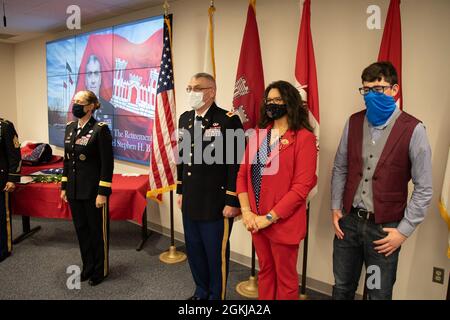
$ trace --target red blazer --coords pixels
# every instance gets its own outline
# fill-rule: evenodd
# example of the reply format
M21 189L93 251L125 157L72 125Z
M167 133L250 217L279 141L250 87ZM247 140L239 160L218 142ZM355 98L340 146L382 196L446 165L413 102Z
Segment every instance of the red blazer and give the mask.
M267 214L271 210L275 211L280 220L259 232L263 232L271 241L284 244L299 244L306 234L306 200L309 193L317 182L316 170L317 160L317 151L315 135L306 129L302 129L296 132L291 130L287 131L279 144L279 148L274 149L268 158L262 179L260 195L260 212L257 213L255 196L251 176L251 165L259 147L266 137L267 131L263 129L257 129L249 139L244 158L241 164L237 179L237 193L248 193L252 212L263 215ZM272 129L268 126L267 130Z

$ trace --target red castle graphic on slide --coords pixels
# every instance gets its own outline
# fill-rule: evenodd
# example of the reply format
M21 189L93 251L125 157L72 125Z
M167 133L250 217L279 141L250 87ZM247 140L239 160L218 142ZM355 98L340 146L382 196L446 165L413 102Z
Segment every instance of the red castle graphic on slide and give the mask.
M158 69L154 68L150 68L149 83L146 85L142 83L142 77L130 71L128 74L129 76L127 80L124 79L125 70L128 62L116 57L116 69L114 72L113 89L111 101L110 101L115 107L140 115L153 119L156 102L156 87L158 80Z
M98 58L102 70L101 74L102 78L100 93L101 98L111 103L114 107L114 120L113 137L117 145L126 146L136 142L133 137L150 137L152 133L152 126L154 114L154 108L156 101L156 87L160 65L163 41L162 42L163 32L162 27L145 41L139 44L133 43L121 36L114 34L90 35L80 65L76 88L74 93L85 89L85 66L90 56L94 55ZM150 155L146 147L137 149L129 148L114 148L115 155L124 158L133 159L143 162L148 162ZM149 139L144 139L146 144L150 143Z
M100 35L90 35L80 65L79 75L75 92L85 89L85 78L84 69L88 59L91 55L95 55L99 60L102 67L102 87L99 94L106 100L110 101L112 97L113 71L117 66L118 59L126 62L126 68L124 71L124 78L126 79L129 73L142 77L142 83L149 83L149 79L150 75L149 68L159 69L162 49L162 29L157 31L148 39L145 42L138 44L133 43L121 36L112 34Z

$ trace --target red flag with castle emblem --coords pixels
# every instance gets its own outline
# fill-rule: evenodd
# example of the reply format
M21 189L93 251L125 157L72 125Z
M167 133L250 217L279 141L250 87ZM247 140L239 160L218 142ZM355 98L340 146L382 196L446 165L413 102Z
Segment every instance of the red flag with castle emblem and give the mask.
M400 4L400 0L391 0L388 11L378 58L378 61L388 61L392 63L396 69L398 76L398 82L400 89L396 97L395 98L400 109L403 109L402 84L401 80L402 66L402 47L401 24Z
M304 0L303 9L299 34L298 41L297 51L295 72L296 86L299 91L309 110L309 119L317 139L317 145L319 142L319 126L320 122L319 107L319 101L316 69L310 22L311 18L310 10L311 0ZM311 198L317 191L317 185L310 193Z
M233 107L236 113L240 116L244 129L255 128L259 120L259 112L265 90L264 83L264 78L261 53L258 29L255 10L256 0L250 0L248 9L247 18L241 49L234 91L233 102Z

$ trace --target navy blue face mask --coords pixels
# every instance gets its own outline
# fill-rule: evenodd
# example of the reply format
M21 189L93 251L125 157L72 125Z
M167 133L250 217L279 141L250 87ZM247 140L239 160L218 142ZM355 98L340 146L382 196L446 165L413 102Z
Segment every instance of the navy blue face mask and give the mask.
M282 118L286 113L287 115L287 105L285 104L280 105L278 104L267 104L265 107L266 111L265 109L267 115L270 119L275 120Z
M86 114L85 110L84 112L84 107L85 105L78 104L74 103L72 109L72 114L77 118L83 118Z
M364 98L367 110L366 115L369 122L374 126L379 126L385 124L394 111L396 107L395 99L391 96L381 93L377 93L370 91Z

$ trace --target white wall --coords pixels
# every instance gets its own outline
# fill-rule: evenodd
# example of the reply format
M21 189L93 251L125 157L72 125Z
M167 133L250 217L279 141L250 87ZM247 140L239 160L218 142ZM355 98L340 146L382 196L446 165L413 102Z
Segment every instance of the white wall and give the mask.
M443 0L424 1L403 0L401 5L403 34L403 63L404 109L425 122L433 153L433 175L434 197L426 220L402 248L394 299L445 299L446 286L431 283L432 266L446 267L446 283L450 265L446 256L447 228L439 216L437 206L450 139L450 130L448 125L450 106L448 84L450 45L447 33L450 28L450 2ZM311 202L310 236L308 277L329 284L333 284L332 265L332 248L333 230L330 223L330 175L334 156L344 124L350 114L362 108L363 102L357 91L362 69L377 58L383 30L367 30L366 25L366 9L371 3L381 6L383 25L388 4L388 0L313 0L312 5L312 28L318 74L321 115L319 194ZM21 138L48 142L45 61L45 41L72 34L68 32L15 45L15 71L17 124ZM258 0L257 11L266 84L279 79L294 81L293 74L301 8L299 0ZM209 0L171 0L171 11L174 15L173 42L177 108L177 115L188 109L184 106L184 88L191 75L202 69ZM244 0L216 1L216 55L218 90L217 100L221 106L230 108L248 2ZM150 16L162 14L161 7L154 7L83 27L82 32ZM250 237L240 223L235 223L232 236L232 251L250 257ZM164 196L164 204L150 214L150 221L169 227L168 196ZM145 167L116 161L116 172L147 172ZM175 230L182 233L181 212L175 210ZM9 50L0 47L0 59ZM14 78L14 71L8 70L8 79Z
M0 118L7 119L16 124L17 118L16 98L15 91L15 82L14 59L14 45L0 43Z

